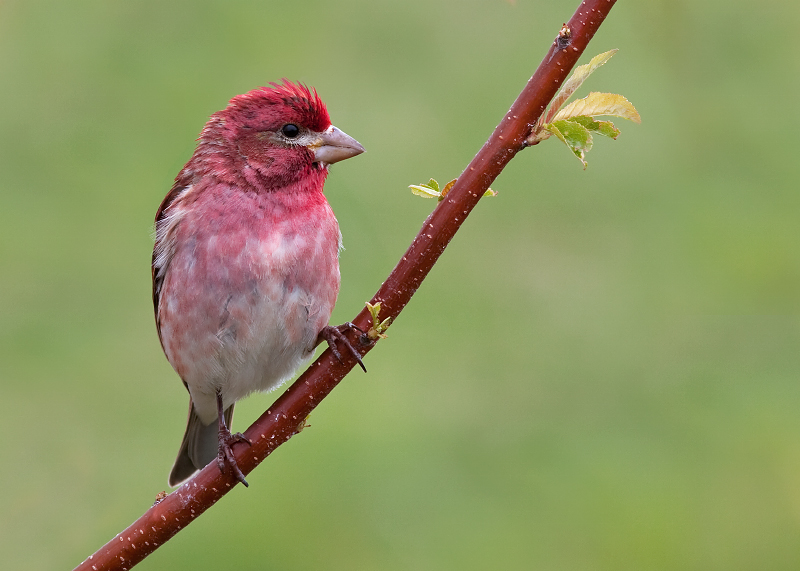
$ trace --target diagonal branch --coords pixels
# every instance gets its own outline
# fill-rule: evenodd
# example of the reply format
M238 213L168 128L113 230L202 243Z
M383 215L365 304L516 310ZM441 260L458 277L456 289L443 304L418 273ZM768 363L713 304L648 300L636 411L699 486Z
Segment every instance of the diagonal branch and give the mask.
M534 74L494 132L460 176L444 200L438 203L407 251L373 298L371 303L381 302L380 319L395 318L411 299L456 232L490 185L512 158L523 148L533 126L559 88L614 4L616 0L585 0L559 34ZM221 474L216 462L212 462L176 491L157 502L136 521L77 567L79 571L127 570L143 559L215 503L238 483L229 473ZM346 352L342 363L327 349L292 386L287 389L245 433L253 446L235 445L236 461L246 475L282 444L303 428L307 416L357 363ZM372 325L372 315L364 308L352 322L366 332ZM376 344L363 334L359 340L351 334L351 341L364 355Z

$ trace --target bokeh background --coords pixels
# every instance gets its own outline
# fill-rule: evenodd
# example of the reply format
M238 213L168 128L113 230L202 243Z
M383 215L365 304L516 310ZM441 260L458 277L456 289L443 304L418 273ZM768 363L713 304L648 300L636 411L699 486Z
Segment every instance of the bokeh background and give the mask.
M621 51L581 89L624 93L642 113L642 126L620 121L621 138L597 141L586 171L555 139L519 155L493 185L499 196L481 203L389 334L367 359L368 375L355 371L310 418L311 426L249 476L250 489L239 488L143 563L139 569L380 569L707 570L800 568L800 202L797 183L800 68L800 6L792 0L618 2L582 60L615 47ZM71 569L140 515L163 489L184 428L187 394L161 353L152 316L149 267L152 217L207 118L236 94L285 76L317 87L338 126L361 141L368 153L334 167L325 190L344 230L343 287L333 321L347 321L370 298L413 238L434 203L410 195L408 184L455 178L483 143L529 77L578 0L432 0L322 2L90 0L3 0L0 4L0 498L0 567L17 570ZM244 429L275 397L257 395L238 405L235 428Z

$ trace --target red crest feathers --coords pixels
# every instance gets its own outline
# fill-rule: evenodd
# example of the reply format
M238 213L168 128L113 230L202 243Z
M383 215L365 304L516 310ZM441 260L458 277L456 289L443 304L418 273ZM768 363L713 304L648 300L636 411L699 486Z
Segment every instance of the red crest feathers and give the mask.
M314 131L323 132L331 123L325 104L321 100L315 90L302 84L283 79L281 83L270 83L268 87L257 88L245 94L234 97L221 114L241 126L258 130L266 129L275 130L281 127L287 121L297 122Z

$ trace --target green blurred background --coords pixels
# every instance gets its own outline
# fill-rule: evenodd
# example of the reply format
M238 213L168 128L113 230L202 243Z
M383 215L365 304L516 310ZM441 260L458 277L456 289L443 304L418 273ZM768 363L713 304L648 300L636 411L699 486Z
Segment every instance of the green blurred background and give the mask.
M707 570L800 568L800 203L797 180L800 68L800 6L792 0L619 2L582 59L615 47L622 50L582 88L627 95L642 113L642 126L620 121L621 138L597 141L586 170L555 140L518 155L493 186L500 196L482 202L383 342L367 357L368 375L355 371L311 417L311 428L282 448L224 500L140 565L139 569L380 569ZM362 142L369 153L334 167L325 189L344 231L343 286L333 321L347 321L369 299L407 247L434 203L411 196L407 184L455 178L484 142L529 77L578 0L214 2L4 0L0 5L0 484L0 567L17 570L71 569L141 514L164 487L183 430L188 396L161 352L152 315L149 266L152 216L208 116L234 95L285 76L314 85L327 103L335 124ZM258 395L237 406L236 428L244 429L276 396Z

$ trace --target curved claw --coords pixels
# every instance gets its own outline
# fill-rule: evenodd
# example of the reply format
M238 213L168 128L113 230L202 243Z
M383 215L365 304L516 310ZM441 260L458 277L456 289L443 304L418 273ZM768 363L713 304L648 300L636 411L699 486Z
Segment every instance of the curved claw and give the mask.
M225 432L220 431L219 438L219 452L217 457L217 461L220 471L225 473L225 463L230 467L236 479L246 487L250 487L237 463L232 450L232 445L239 442L244 442L251 446L251 442L240 433L233 434L226 428Z
M326 341L335 357L342 363L342 357L336 346L336 341L341 342L348 350L351 355L357 362L364 372L368 372L367 371L360 354L350 342L345 335L345 331L349 329L354 329L363 334L365 332L351 322L347 322L338 326L325 326L319 334L319 338Z

